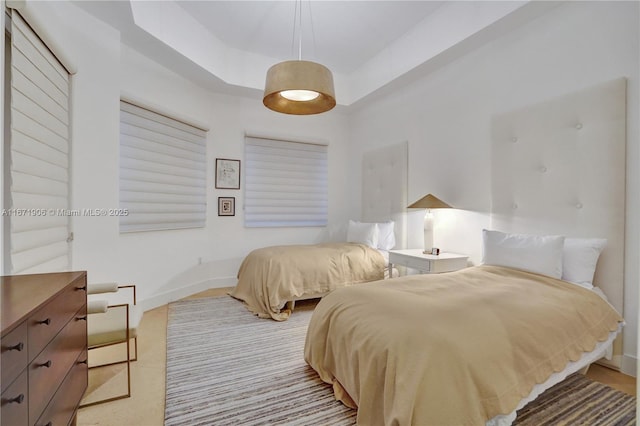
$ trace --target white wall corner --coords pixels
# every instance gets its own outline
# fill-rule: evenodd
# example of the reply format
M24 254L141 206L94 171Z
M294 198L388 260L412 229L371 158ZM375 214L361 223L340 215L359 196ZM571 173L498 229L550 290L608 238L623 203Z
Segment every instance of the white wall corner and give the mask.
M213 288L235 287L237 280L235 276L229 276L210 279L195 283L182 287L173 289L169 291L154 295L146 299L139 301L138 303L145 312L152 309L159 307L188 296Z
M621 367L621 372L628 375L633 377L637 377L638 371L638 361L636 357L626 354L622 356Z

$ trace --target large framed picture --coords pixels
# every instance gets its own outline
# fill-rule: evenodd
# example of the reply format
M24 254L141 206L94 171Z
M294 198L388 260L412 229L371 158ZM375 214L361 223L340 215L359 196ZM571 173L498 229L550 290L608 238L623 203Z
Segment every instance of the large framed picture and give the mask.
M218 197L218 216L235 216L235 197Z
M240 189L240 160L216 158L216 163L215 188L220 189Z

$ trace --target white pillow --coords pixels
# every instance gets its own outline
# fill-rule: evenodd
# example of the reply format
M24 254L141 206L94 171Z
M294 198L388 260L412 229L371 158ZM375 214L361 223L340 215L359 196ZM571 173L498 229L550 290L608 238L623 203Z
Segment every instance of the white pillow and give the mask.
M381 250L390 250L394 248L396 243L394 229L394 221L389 221L387 222L377 223L378 229L379 231L377 248Z
M562 278L564 236L541 236L522 234L511 234L483 229L483 253L482 264L502 266L514 268L545 275L558 279Z
M348 242L365 244L370 247L377 248L379 231L376 223L367 223L357 222L350 220L348 225L347 238Z
M563 268L562 279L582 286L589 289L594 288L592 283L598 259L607 242L607 239L595 238L566 238L564 243L563 258Z

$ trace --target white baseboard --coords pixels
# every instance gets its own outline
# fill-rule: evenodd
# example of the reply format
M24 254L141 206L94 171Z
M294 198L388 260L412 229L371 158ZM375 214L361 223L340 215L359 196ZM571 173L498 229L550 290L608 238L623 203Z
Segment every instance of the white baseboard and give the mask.
M160 294L157 294L147 299L138 301L138 305L142 306L143 310L147 311L202 291L212 288L234 287L238 281L234 275L230 277L223 277L206 280L168 291Z
M638 371L637 357L627 355L623 355L621 365L621 372L630 376L637 377Z

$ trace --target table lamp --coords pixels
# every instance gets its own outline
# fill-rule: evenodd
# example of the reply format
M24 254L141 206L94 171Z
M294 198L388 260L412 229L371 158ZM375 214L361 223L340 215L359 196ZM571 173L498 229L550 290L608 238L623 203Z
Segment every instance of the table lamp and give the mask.
M432 254L433 242L433 215L430 209L439 208L451 208L453 207L431 194L427 194L427 195L409 205L408 208L422 208L427 209L426 212L424 222L424 249L423 253L428 254Z

